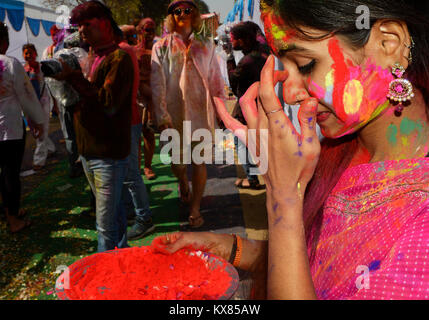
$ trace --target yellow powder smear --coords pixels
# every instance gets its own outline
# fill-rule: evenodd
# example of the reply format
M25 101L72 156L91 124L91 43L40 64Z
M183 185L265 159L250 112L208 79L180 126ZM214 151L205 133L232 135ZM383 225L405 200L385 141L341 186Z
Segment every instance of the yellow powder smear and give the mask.
M363 87L359 80L351 80L346 84L343 97L344 111L349 115L353 115L359 112L363 99Z

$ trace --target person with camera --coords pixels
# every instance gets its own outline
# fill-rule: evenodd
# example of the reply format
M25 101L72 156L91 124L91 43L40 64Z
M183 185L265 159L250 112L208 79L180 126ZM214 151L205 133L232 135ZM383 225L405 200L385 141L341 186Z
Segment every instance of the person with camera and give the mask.
M24 154L26 133L25 127L21 112L23 112L27 119L34 137L38 138L44 135L44 114L38 98L23 67L17 59L5 55L9 45L8 27L0 21L0 168L1 172L0 177L0 189L3 203L10 232L15 233L20 231L29 226L32 222L23 219L24 211L20 211L21 186L20 177L21 166Z
M113 18L110 9L98 1L88 1L74 8L71 14L70 24L76 24L83 41L89 44L94 52L94 60L87 80L81 71L71 69L67 64L63 63L63 71L57 75L56 79L68 81L79 94L81 100L76 108L74 121L78 150L81 157L84 170L96 199L96 223L98 234L98 251L101 252L118 248L128 247L126 231L127 227L126 215L121 204L121 199L124 181L127 175L131 141L131 121L134 68L130 55L119 48L114 35L121 31Z

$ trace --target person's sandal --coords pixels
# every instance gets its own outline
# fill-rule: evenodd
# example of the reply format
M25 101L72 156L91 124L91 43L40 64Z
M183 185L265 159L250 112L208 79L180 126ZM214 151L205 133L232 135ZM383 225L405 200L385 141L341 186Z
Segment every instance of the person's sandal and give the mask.
M149 180L153 180L157 178L156 174L154 173L152 169L148 168L144 168L144 173L147 179Z
M250 181L249 181L246 179L241 179L241 181L237 184L236 185L237 188L242 189L249 189L251 188L251 184ZM243 182L247 180L249 184L248 186L243 185Z
M250 183L249 189L256 190L260 190L265 189L265 185L261 185L258 180L253 180L248 182Z

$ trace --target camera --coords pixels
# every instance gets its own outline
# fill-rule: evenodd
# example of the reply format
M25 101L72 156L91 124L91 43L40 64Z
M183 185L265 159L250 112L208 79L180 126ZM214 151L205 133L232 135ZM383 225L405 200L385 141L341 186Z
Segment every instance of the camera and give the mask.
M75 54L69 49L63 49L61 53L55 58L41 61L41 70L45 78L46 77L53 77L62 72L62 65L59 59L63 61L73 69L76 70L80 69L79 61Z

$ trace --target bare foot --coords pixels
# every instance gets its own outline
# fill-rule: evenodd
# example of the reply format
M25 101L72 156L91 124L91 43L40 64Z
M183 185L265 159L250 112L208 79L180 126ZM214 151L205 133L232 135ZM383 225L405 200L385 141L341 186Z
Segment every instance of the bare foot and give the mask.
M8 215L8 217L7 217L10 227L10 232L15 233L16 233L30 226L31 224L32 223L28 220L25 220L17 218L18 217Z

